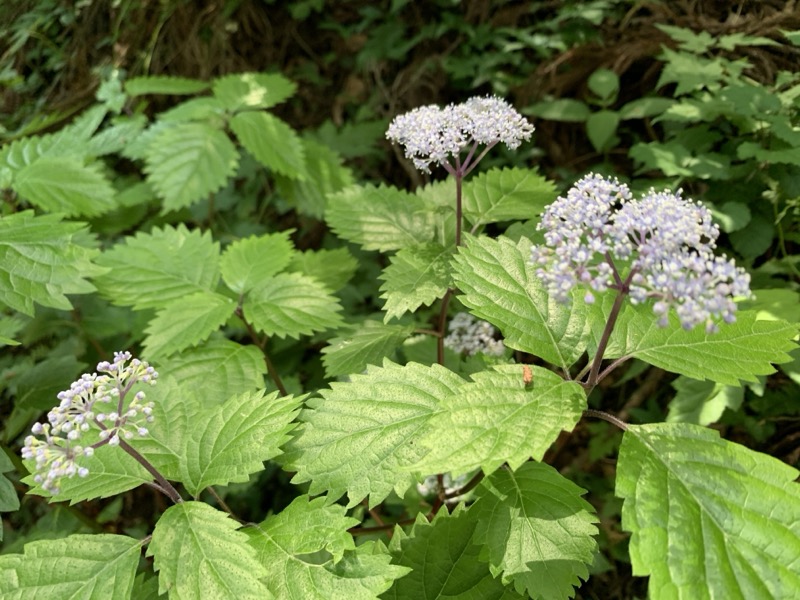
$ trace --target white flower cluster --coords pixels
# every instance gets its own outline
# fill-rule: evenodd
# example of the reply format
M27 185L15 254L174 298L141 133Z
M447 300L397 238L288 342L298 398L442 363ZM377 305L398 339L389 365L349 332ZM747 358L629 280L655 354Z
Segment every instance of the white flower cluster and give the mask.
M495 339L495 328L488 322L476 319L473 315L466 312L460 312L455 315L448 325L449 334L444 340L444 345L457 353L473 355L479 352L493 356L501 356L505 350L503 341Z
M633 304L655 299L654 310L660 326L667 326L669 309L674 307L683 327L688 330L704 322L708 333L717 331L716 318L729 323L735 321L736 306L733 297L748 298L750 276L732 260L713 255L719 231L706 206L667 191L659 192L651 190L639 200L633 200L628 186L592 173L579 181L568 192L566 198L560 197L546 209L538 228L545 231L545 245L532 247L531 258L550 295L559 301L566 302L573 287L582 282L599 293L611 288L629 293ZM586 302L594 302L593 294L587 291ZM623 282L629 277L628 289L622 290ZM621 265L626 266L626 274L618 270Z
M451 104L444 108L434 105L419 107L407 113L398 116L392 121L386 134L387 139L404 146L406 157L412 160L416 168L429 173L431 164L449 164L449 157L457 157L461 151L471 145L475 147L480 144L489 146L502 142L512 149L516 148L525 140L530 139L534 127L504 100L494 96L474 97L459 105Z
M48 412L48 424L35 423L31 430L32 434L26 437L22 451L22 458L35 460L35 482L54 495L59 492L59 481L65 477L70 478L77 474L84 478L89 472L86 467L78 465L77 460L81 457L91 456L95 448L104 444L119 445L120 435L129 440L136 435L144 436L148 434L145 424L153 421L153 402L145 402L144 391L137 392L129 403L125 404L125 397L135 383L140 382L156 385L158 374L148 363L132 358L130 352L115 352L113 363L103 361L97 364L97 371L104 374L85 374L71 385L69 390L60 392L57 396L61 403ZM86 446L80 444L82 435L93 429L99 431L100 441Z

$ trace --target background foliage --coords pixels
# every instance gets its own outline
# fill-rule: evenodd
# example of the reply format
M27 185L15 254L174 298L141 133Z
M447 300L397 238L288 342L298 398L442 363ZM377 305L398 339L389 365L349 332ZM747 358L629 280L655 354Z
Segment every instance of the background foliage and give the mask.
M203 11L185 0L130 2L7 1L0 7L0 510L3 510L2 554L21 552L24 544L76 533L152 535L154 551L173 542L153 531L154 522L210 521L220 540L248 536L264 555L277 552L257 531L234 532L215 522L202 503L169 508L161 494L119 481L119 496L71 505L23 495L18 448L29 425L53 405L54 395L113 349L132 348L174 379L165 388L195 390L196 408L212 429L219 398L237 397L252 407L263 401L253 389L358 401L331 382L365 370L368 364L431 362L432 341L413 336L417 321L434 323L432 305L454 279L481 317L504 326L512 347L529 342L515 337L513 315L479 311L478 300L492 295L470 276L482 263L476 257L512 257L517 250L510 241L477 243L426 288L414 287L415 267L447 263L444 248L453 239L445 207L451 190L437 172L429 179L383 139L391 117L421 104L458 102L478 93L498 93L529 116L537 126L534 140L515 153L494 149L464 191L469 224L514 240L532 235L530 200L542 207L589 169L636 178L635 186L680 187L712 206L722 230L721 245L752 273L757 299L746 307L792 324L800 321L800 15L793 2L229 1L209 4ZM800 466L800 352L772 375L719 363L718 376L704 382L688 366L679 376L639 361L603 382L589 402L631 422L711 425L723 438ZM645 597L648 581L630 574L641 549L631 548L620 521L636 522L635 511L655 498L638 499L623 512L612 491L617 459L660 435L657 426L644 426L620 448L620 433L606 423L569 416L578 425L554 444L527 450L588 491L582 500L575 489L553 493L578 506L588 501L597 510L599 553L582 547L565 564L590 562L591 577L577 590L577 598ZM262 413L276 437L260 443L276 452L246 457L246 468L225 480L224 502L243 520L260 523L270 513L337 524L342 531L357 524L377 525L371 508L384 498L383 518L414 516L409 506L427 499L396 496L395 481L346 514L342 505L308 501L300 493L331 488L360 498L364 481L338 476L333 465L291 463L303 447L314 447L314 434L301 437L287 459L305 488L272 461L299 406L272 404L273 413ZM450 551L472 535L482 536L494 563L516 573L510 558L496 555L507 541L491 540L492 529L478 530L457 511L394 536L389 549L405 561L395 568L412 567L442 538L431 531L448 530ZM363 544L323 549L350 562L322 568L320 589L340 581L330 574L347 565L378 572L384 536L359 536ZM512 475L520 479L509 483L499 471L478 492L475 506L503 520L502 489L553 476L545 465L530 463ZM82 537L81 556L117 554L126 561L140 550L120 543L120 537ZM163 457L193 492L221 482ZM299 554L324 551L293 538L284 521L273 521L274 537ZM635 497L641 465L629 463L618 475L621 497ZM355 388L391 384L393 367L369 367ZM448 353L445 365L464 376L487 367ZM394 597L412 597L429 583L406 577ZM503 593L491 576L473 583L484 596ZM465 554L459 569L472 574L481 556ZM515 581L516 594L535 585L521 575ZM92 496L80 488L69 491L71 501ZM516 350L515 360L529 363L531 355ZM776 473L772 482L783 487L787 474ZM505 194L499 208L487 200Z

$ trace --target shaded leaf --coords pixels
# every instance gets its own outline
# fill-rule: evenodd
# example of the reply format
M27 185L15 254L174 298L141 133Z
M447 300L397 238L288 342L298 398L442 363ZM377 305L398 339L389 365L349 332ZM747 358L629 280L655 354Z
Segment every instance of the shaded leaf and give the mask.
M379 365L385 357L390 358L394 352L414 331L414 325L387 325L378 321L368 320L355 326L348 333L344 333L330 340L330 345L322 349L323 363L328 377L362 372L368 364Z
M386 300L384 307L385 314L384 321L387 322L393 318L397 318L408 312L413 312L422 305L429 305L444 296L447 290L452 284L450 262L452 255L452 248L447 248L432 242L400 249L390 260L391 264L385 268L382 274L381 298Z
M212 240L210 233L202 233L198 230L190 231L181 223L176 229L166 225L164 229L155 228L149 234L140 232L113 247L97 259L97 263L109 269L108 273L95 278L95 282L102 294L116 304L131 306L135 309L161 308L196 292L211 291L216 287L219 276L219 244Z
M167 356L185 349L207 339L209 335L218 330L233 314L237 304L231 299L221 295L208 292L199 292L177 300L160 310L145 330L147 336L144 341L144 356L150 359L161 356Z
M331 291L338 291L346 285L358 268L358 262L346 248L310 250L300 252L294 252L286 271L303 274L317 280Z
M72 305L65 294L86 294L96 290L85 278L99 275L106 270L92 263L92 259L98 255L98 251L84 246L87 229L83 223L62 222L59 215L34 216L33 211L25 211L0 218L0 301L13 309L28 315L34 315L34 303L63 310L70 310Z
M278 275L263 282L246 296L243 306L244 316L255 328L271 336L299 338L301 336L338 327L343 322L340 315L341 305L328 289L315 280L296 273Z
M260 283L285 269L293 256L293 244L289 238L291 229L283 232L252 237L235 241L228 246L222 256L220 266L223 279L230 289L239 294L250 291Z
M482 482L478 490L478 500L470 509L470 514L478 521L474 541L484 546L480 559L489 560L491 573L495 576L501 573L504 583L512 582L518 592L538 600L557 600L574 597L574 588L589 577L588 566L592 563L597 544L593 537L598 533L593 507L580 497L586 492L558 473L554 468L542 463L526 462L515 471L500 469Z
M151 75L149 76L135 77L127 80L124 85L125 92L130 96L137 96L150 94L179 95L195 94L208 89L209 83L200 80L178 77L159 75Z
M724 385L708 381L700 381L682 376L670 383L677 393L669 404L668 422L681 422L705 425L718 421L727 407L736 411L740 406L744 398L744 389L740 387Z
M220 189L235 172L238 164L239 155L234 145L223 132L207 124L186 122L160 131L147 148L145 159L148 181L163 201L163 211L167 212L186 207Z

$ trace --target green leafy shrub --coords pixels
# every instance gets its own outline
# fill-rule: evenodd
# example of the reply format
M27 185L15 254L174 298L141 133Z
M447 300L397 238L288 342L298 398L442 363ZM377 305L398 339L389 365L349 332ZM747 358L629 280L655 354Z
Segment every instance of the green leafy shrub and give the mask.
M496 97L411 113L395 120L388 134L421 169L442 166L450 176L410 192L384 184L357 183L334 152L298 133L271 110L294 93L294 85L278 74L244 73L210 81L156 77L108 80L98 93L99 102L57 133L18 139L0 150L0 173L7 199L0 222L0 299L6 307L0 336L20 352L5 358L5 391L18 399L2 433L6 445L25 443L25 462L0 462L0 472L18 471L33 495L74 504L149 486L169 499L147 531L110 533L64 524L42 538L33 530L15 534L13 550L0 556L0 589L4 597L144 598L165 594L179 598L569 598L597 565L599 516L578 485L544 461L549 447L586 417L600 418L623 431L614 483L635 575L647 575L652 598L701 597L792 598L800 590L797 470L694 423L625 424L596 401L600 383L633 360L679 374L678 394L699 393L736 408L736 390L791 364L798 319L766 318L763 300L735 312L732 296L747 297L749 276L712 252L718 231L706 209L668 191L646 193L638 202L619 181L587 176L558 201L555 186L535 170L521 167L472 171L495 144L516 148L531 136L532 126ZM226 502L264 470L293 472L293 497L255 522L241 522ZM141 103L150 94L189 95L187 99L149 120ZM314 251L297 247L322 219L348 246L329 237ZM54 410L52 397L87 366L97 353L99 375L80 378ZM126 354L103 358L110 346L137 347L159 375ZM18 509L7 479L0 478L0 509ZM34 425L31 438L22 432L49 410L48 425ZM100 432L91 452L75 445ZM376 312L368 299L379 295L384 307ZM720 412L696 417L710 424Z

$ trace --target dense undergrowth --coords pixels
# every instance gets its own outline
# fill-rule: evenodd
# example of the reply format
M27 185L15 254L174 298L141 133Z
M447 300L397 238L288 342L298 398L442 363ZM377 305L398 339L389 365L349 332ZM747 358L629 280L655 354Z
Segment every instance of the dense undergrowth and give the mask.
M13 2L0 7L0 189L0 416L0 509L3 513L0 589L10 597L51 585L49 597L66 597L62 573L73 566L77 585L97 585L94 597L199 597L226 586L234 597L379 597L550 598L795 597L800 592L797 470L800 460L800 355L796 347L800 274L800 9L792 2L416 2L236 1L197 7L196 2ZM544 208L591 172L628 184L634 197L666 189L703 202L720 230L716 248L747 270L754 295L739 302L738 320L714 333L684 332L676 318L657 329L651 306L631 305L617 316L612 289L559 305L531 261L531 246L545 241L538 224ZM155 417L144 434L124 443L166 478L163 483L121 448L104 445L85 458L88 476L65 479L54 500L19 454L31 427L58 403L56 394L118 350L128 350L159 370L159 384L146 390ZM489 93L504 98L536 127L532 137L514 149L498 143L467 176L460 168L421 170L385 135L392 119L419 106L457 104ZM208 564L226 565L211 583L184 578L178 560L200 573ZM87 564L109 554L128 566L96 572ZM480 329L485 353L461 343ZM189 531L200 541L186 548L174 541ZM608 321L618 323L609 341L602 331ZM41 580L48 559L56 580Z

